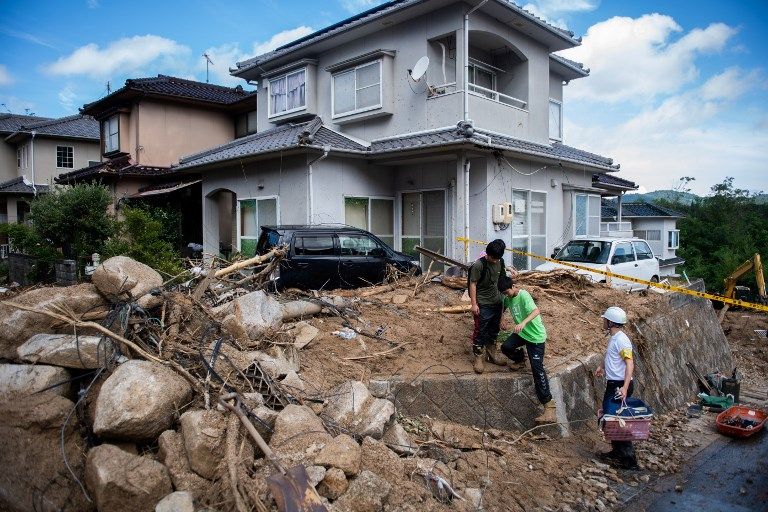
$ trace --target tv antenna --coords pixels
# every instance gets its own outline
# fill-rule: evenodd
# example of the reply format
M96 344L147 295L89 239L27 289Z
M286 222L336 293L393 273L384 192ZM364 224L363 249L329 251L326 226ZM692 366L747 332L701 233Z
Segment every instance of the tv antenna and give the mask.
M202 57L204 57L206 61L206 83L209 83L209 65L213 65L214 64L207 52L202 53Z
M412 70L409 70L411 79L417 82L423 77L426 72L429 65L429 59L427 56L423 56L417 61Z

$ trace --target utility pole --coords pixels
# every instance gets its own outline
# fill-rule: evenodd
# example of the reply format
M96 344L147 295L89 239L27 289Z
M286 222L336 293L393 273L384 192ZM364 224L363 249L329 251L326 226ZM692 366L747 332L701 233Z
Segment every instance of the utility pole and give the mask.
M207 53L205 51L202 55L202 57L204 57L206 61L206 83L209 83L209 65L213 65L214 64Z

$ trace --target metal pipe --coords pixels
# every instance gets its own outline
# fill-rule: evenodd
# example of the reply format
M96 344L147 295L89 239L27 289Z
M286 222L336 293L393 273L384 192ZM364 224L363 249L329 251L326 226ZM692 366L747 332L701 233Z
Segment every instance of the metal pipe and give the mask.
M307 224L311 226L314 215L313 188L313 164L323 160L328 156L331 148L328 144L323 147L323 154L315 159L310 161L308 165L308 199Z
M469 182L470 168L471 166L469 158L465 157L464 168L464 213L464 262L469 265L469 241L468 243L469 235Z
M463 30L463 63L464 67L463 88L463 103L464 111L463 120L466 122L470 121L469 114L469 93L468 89L469 83L468 75L469 63L469 16L487 2L489 0L483 0L478 4L467 12L464 17Z
M30 162L32 173L32 180L33 196L36 197L37 195L37 191L35 181L35 176L34 153L34 140L36 135L36 131L31 131L30 154Z

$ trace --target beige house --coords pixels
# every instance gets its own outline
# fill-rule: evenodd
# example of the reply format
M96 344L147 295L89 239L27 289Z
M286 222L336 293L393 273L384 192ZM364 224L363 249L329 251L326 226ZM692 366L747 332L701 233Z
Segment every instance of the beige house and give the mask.
M70 184L86 181L98 181L111 187L116 203L126 199L140 199L162 204L173 204L182 209L184 214L183 238L185 242L202 242L200 191L199 180L193 175L181 177L172 174L171 167L183 155L196 152L228 142L256 131L256 94L239 87L229 87L187 80L159 74L157 77L129 79L122 88L82 108L83 113L93 116L100 124L100 156L94 164L76 167L74 171L58 176L57 183Z
M3 142L0 146L0 223L23 221L29 209L28 201L36 195L47 191L48 187L61 174L73 169L88 165L99 158L99 141L98 124L92 117L77 115L56 119L6 114L0 117L0 134L3 138Z

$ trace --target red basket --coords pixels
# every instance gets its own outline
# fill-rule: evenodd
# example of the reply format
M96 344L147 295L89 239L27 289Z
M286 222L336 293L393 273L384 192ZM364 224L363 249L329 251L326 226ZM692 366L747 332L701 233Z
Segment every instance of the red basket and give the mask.
M614 417L601 419L602 430L605 438L610 441L641 441L649 439L650 435L650 430L651 418L626 418L622 417L620 421Z

